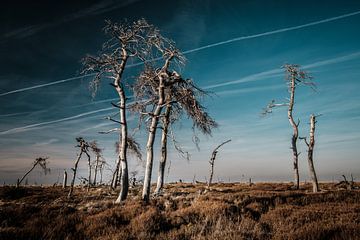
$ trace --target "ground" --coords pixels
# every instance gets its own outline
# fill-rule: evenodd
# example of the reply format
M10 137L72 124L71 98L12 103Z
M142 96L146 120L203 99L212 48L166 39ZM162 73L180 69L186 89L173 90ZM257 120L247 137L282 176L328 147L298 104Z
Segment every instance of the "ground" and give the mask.
M302 184L300 190L293 190L290 183L257 183L251 186L243 183L222 183L214 184L210 190L206 190L206 185L202 183L193 184L187 183L176 183L167 185L162 195L152 198L149 204L143 204L140 198L141 186L132 188L127 201L120 205L114 204L117 191L111 191L105 186L93 188L87 193L86 188L76 187L73 200L67 199L68 189L64 190L60 187L23 187L17 188L8 186L0 187L0 239L180 239L317 239L360 239L360 195L359 184L355 183L355 189L349 190L333 183L320 183L321 193L311 193L311 184Z

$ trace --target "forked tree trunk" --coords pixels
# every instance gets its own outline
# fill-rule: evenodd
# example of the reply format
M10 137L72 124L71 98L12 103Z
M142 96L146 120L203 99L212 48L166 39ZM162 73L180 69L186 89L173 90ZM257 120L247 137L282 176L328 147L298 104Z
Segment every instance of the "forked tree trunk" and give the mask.
M65 169L64 172L63 183L62 187L65 189L67 186L67 173Z
M120 180L121 182L121 189L118 197L115 203L119 203L127 198L129 186L128 169L126 152L127 154L127 131L126 110L126 101L125 94L123 90L119 85L117 89L120 97L120 114L121 134L120 145L119 154L119 158L121 165L121 169L118 170L121 174Z
M73 171L73 176L70 187L70 190L68 194L68 198L71 198L73 191L74 184L75 182L76 175L78 164L83 152L81 151L79 155L78 156L77 160L76 160L74 168L72 169Z
M158 173L157 186L155 192L155 194L160 194L164 184L164 175L167 158L167 138L168 130L170 119L170 115L172 106L167 104L166 108L165 113L163 120L162 132L161 145L161 158L159 164L159 169Z
M163 108L164 100L164 88L165 90L163 75L162 77L160 73L159 79L160 83L159 84L158 92L159 98L157 105L152 115L151 120L151 124L149 130L149 134L147 144L147 155L145 173L143 190L142 194L142 198L145 202L149 202L151 183L151 179L153 163L153 148L156 131L158 123L158 119L160 115Z
M310 138L308 146L308 161L310 174L312 181L313 188L313 192L317 192L319 191L318 182L314 166L313 159L313 154L315 142L315 131L316 117L313 115L311 115L310 120Z
M292 145L291 150L292 148L293 155L293 159L294 179L294 185L296 189L299 189L299 180L298 159L298 154L299 156L297 149L298 129L298 124L296 124L293 118L292 112L293 110L295 94L295 84L296 79L294 75L291 76L290 89L290 98L288 112L288 118L290 123L293 128L293 134L291 143Z

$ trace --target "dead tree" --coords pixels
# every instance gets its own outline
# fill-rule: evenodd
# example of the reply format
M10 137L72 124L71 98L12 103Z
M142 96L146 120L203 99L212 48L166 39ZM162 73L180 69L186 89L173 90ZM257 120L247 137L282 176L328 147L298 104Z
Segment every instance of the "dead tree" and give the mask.
M296 123L293 116L293 112L295 101L295 93L296 88L299 84L308 85L314 89L315 86L313 82L311 82L312 77L308 75L305 71L301 70L299 65L291 64L287 64L282 67L285 69L285 80L287 81L290 97L286 103L275 104L275 100L272 100L264 110L263 113L264 115L272 112L272 108L280 106L287 106L288 108L287 114L289 122L293 129L293 134L291 140L291 147L293 155L294 182L295 189L299 189L300 180L299 175L298 158L300 153L298 153L297 146L297 142L299 134L298 129L300 121L299 119Z
M221 147L225 144L230 142L232 140L228 140L224 142L219 145L213 150L211 158L209 162L210 164L210 174L208 183L208 187L209 189L212 182L214 171L214 165L217 153L220 147Z
M91 151L95 154L95 161L94 166L95 164L94 171L94 176L93 183L91 183L95 186L96 185L97 175L98 169L101 163L100 162L103 157L102 156L102 149L100 148L99 147L97 142L95 141L93 141L89 143Z
M308 159L309 171L312 181L313 188L313 192L317 192L319 191L318 182L314 166L313 159L313 154L315 143L315 131L316 117L318 116L312 115L310 117L310 132L309 136L310 138L309 142L308 142L306 137L300 137L300 139L304 140L305 143L308 147Z
M79 161L81 158L83 153L85 153L88 159L88 162L90 162L89 148L89 144L81 137L77 137L76 140L79 143L75 146L78 147L80 149L80 153L79 153L75 162L74 168L72 168L73 172L73 176L70 187L70 190L68 194L68 198L71 198L72 196L74 184L75 182L77 169ZM89 180L90 178L91 173L89 167ZM88 181L88 189L89 187L90 181Z
M67 186L67 174L66 170L64 170L63 183L62 188L64 188L64 190Z
M22 182L29 173L38 165L43 169L45 174L46 174L51 171L50 170L47 166L48 162L47 161L48 157L39 157L35 159L32 166L29 171L27 171L23 177L19 180L18 178L17 183L17 187L19 187Z
M119 143L121 144L115 171L119 174L121 173L121 189L119 196L120 201L125 200L128 194L129 182L127 156L127 149L128 129L126 114L126 104L127 98L125 94L125 83L123 79L123 74L129 59L139 59L144 62L149 49L149 38L157 31L153 26L148 24L143 18L130 24L126 23L122 24L113 23L108 21L104 29L105 33L111 37L103 46L102 53L98 57L88 56L82 61L85 67L83 73L94 72L96 73L95 77L90 86L95 94L99 86L101 77L106 77L112 79L111 85L115 90L119 97L119 104L112 103L113 106L119 110L120 119L117 120L110 116L106 118L115 123L120 125L120 128L114 128L105 133L119 131Z

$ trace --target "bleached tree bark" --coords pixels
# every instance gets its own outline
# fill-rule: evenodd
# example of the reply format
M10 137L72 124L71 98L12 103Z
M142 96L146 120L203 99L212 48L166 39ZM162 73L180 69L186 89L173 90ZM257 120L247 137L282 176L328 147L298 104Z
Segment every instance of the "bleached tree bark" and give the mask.
M85 153L88 159L88 179L87 190L88 192L91 186L91 160L90 156L86 150Z
M308 160L309 170L310 176L312 180L313 190L314 193L319 191L319 189L317 177L313 161L313 155L315 143L315 131L316 117L315 115L311 115L310 118L310 132L309 136L310 138L308 143L307 140L305 137L300 139L303 139L308 147Z
M223 146L225 144L230 142L232 140L228 140L224 142L219 145L213 150L211 158L209 162L210 164L210 174L208 183L208 187L209 189L212 182L214 171L214 165L217 153L219 148Z
M282 67L285 69L286 79L288 83L288 88L290 95L289 102L279 104L275 104L275 100L272 100L264 110L262 114L265 115L272 112L272 108L280 106L288 106L288 110L287 113L289 122L293 129L293 134L291 140L291 146L293 159L294 181L294 188L299 189L300 180L299 177L299 166L298 159L299 155L297 147L297 143L299 132L298 130L299 122L295 123L293 116L293 112L295 101L295 90L297 85L300 84L311 86L315 90L315 84L309 80L313 78L304 71L299 69L299 65L293 64L287 64Z
M64 170L63 183L62 188L64 188L64 190L67 186L67 174L66 170Z
M155 194L160 194L164 184L164 175L167 158L167 142L168 128L170 121L170 115L172 106L169 103L166 107L165 113L162 122L162 128L161 147L161 158L159 164L158 177L157 182L157 186L155 192Z
M120 145L121 143L119 154L119 158L121 165L121 176L120 180L121 184L121 190L117 199L115 203L119 203L127 198L129 186L128 168L126 155L127 151L127 131L126 110L125 108L126 104L126 100L124 91L122 87L119 87L120 81L117 82L119 83L115 83L116 89L119 95L120 99L120 122L121 126ZM125 63L126 61L125 57L127 58L126 52L123 52L123 57L124 55L123 62ZM122 66L125 67L125 64Z
M153 163L153 148L156 131L160 114L162 110L164 103L164 88L165 90L164 81L164 75L160 74L159 76L159 80L158 95L159 97L157 105L151 117L151 123L150 125L148 139L146 147L147 153L145 172L144 183L142 195L142 199L146 202L150 201L149 200L150 195L151 179ZM171 59L167 59L167 60L164 66L165 71L167 71L167 69L169 65Z
M297 149L298 129L299 122L297 123L296 124L293 118L293 110L295 98L295 90L296 84L295 86L296 77L293 72L292 74L291 72L290 83L290 99L288 109L288 119L293 129L293 133L292 137L291 142L292 147L291 147L293 154L293 159L294 179L294 184L296 189L299 189L299 182L300 182L299 178L298 157L299 155Z

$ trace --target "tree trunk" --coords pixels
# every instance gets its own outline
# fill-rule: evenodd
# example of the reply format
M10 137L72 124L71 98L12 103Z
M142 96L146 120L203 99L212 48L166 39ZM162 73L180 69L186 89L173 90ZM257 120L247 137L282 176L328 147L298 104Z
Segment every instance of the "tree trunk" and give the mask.
M211 158L209 162L211 167L210 170L210 175L208 183L208 187L209 189L212 182L214 171L214 164L218 150L220 147L227 143L231 141L232 140L228 140L224 142L219 145L213 150Z
M313 188L313 192L317 192L319 191L318 182L314 166L313 161L313 153L315 142L315 131L316 117L313 115L311 115L310 120L310 139L308 147L308 160L310 175L312 180Z
M67 186L67 174L66 170L64 170L63 185L62 187L65 189Z
M113 174L111 185L112 190L113 189L117 189L116 188L118 184L118 179L120 164L119 155L117 161L115 171Z
M149 134L147 144L147 155L145 173L143 190L142 194L142 198L145 202L149 202L151 183L151 179L153 163L153 148L156 131L158 123L158 119L161 113L163 107L164 101L164 88L165 90L163 75L162 77L160 73L159 76L159 86L158 91L159 99L156 107L152 115L151 120L151 124L149 130Z
M127 163L127 155L126 157L127 149L127 131L126 110L126 101L125 94L122 88L119 86L117 89L118 92L120 97L120 112L121 132L121 136L119 154L119 158L121 165L121 171L120 169L121 175L120 179L121 183L121 189L118 197L115 203L119 203L127 198L129 186L128 168Z
M74 168L72 169L73 171L73 177L71 182L70 189L68 196L68 198L71 198L73 191L73 189L75 181L77 168L78 164L83 152L81 151L79 155L78 156L77 160L76 160Z
M94 178L93 185L96 186L96 181L98 168L99 158L98 154L96 157L96 160L94 172Z
M292 142L292 147L291 147L293 154L293 159L294 179L294 185L296 189L299 189L299 179L298 160L297 144L298 134L298 124L295 123L292 114L294 104L295 90L295 76L291 76L290 91L290 98L288 112L288 118L290 123L293 128L293 134L291 144Z
M88 169L89 167L88 172L88 178L87 191L89 191L91 184L91 162L90 155L85 151L86 156L87 154L88 160Z
M19 180L17 184L19 187L21 183L28 174L36 167L37 163L36 162L28 172L26 172L26 173L20 180L20 182Z
M164 175L167 157L167 138L168 130L170 119L170 115L172 106L171 105L167 105L163 121L162 133L161 144L161 158L159 163L159 167L157 185L155 192L155 194L160 194L164 184Z

